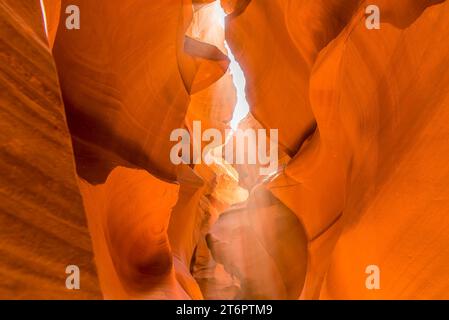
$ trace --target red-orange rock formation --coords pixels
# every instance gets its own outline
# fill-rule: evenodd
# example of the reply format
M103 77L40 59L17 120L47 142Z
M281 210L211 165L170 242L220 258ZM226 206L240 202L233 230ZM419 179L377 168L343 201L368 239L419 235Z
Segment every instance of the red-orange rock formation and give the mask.
M91 243L75 172L72 149L54 63L46 40L39 1L4 0L0 2L0 126L1 130L0 147L0 299L97 299L102 297L98 284ZM66 267L70 265L77 265L82 273L81 290L66 290Z
M106 299L151 298L158 298L179 299L188 297L176 281L167 233L170 212L175 205L178 195L179 187L175 184L162 181L152 176L146 171L119 167L115 167L104 184L94 186L83 180L79 181L92 235L100 281L103 294Z
M215 0L102 1L82 0L44 0L47 39L39 1L7 0L0 1L0 78L1 120L0 171L7 180L1 182L0 297L69 297L120 299L333 299L448 298L449 222L447 218L449 186L448 112L449 2L442 0L343 0L218 0L228 15L224 32L222 13ZM245 73L247 97L251 112L240 124L241 129L279 129L279 163L267 177L259 172L261 164L229 164L215 153L212 163L174 165L170 159L170 132L181 127L193 132L193 121L201 121L202 131L216 127L222 134L229 128L237 100L236 75L229 69L231 50ZM64 267L74 263L82 267L82 290L66 292ZM78 5L81 11L81 30L67 30L65 23L67 5ZM367 29L365 10L370 3L380 8L380 29ZM373 264L380 268L380 289L368 290L366 267ZM99 282L92 262L91 243L94 250ZM66 117L72 139L74 155L65 122ZM234 142L235 133L230 132L226 143Z
M449 298L446 288L449 284L446 274L449 254L445 247L449 240L445 201L447 193L448 172L443 163L449 154L447 148L438 141L447 134L446 125L448 118L448 80L447 59L449 52L444 40L448 35L449 2L431 6L439 1L399 1L381 4L395 13L387 16L381 30L370 35L357 19L348 30L350 35L322 54L321 61L334 61L339 64L339 73L328 63L321 63L316 69L311 83L318 91L311 90L312 99L317 107L326 105L326 111L332 108L340 114L335 125L345 128L345 142L352 157L351 177L346 196L343 219L344 229L334 252L320 298L327 298L407 298ZM368 290L359 282L367 276L354 271L369 264L378 264L382 274L381 290ZM329 93L339 97L339 101L323 99L322 83L326 84ZM345 74L345 80L338 83L330 81L332 75ZM361 47L366 49L363 58L359 54ZM329 125L329 137L332 129Z
M316 56L320 50L336 36L352 13L357 1L346 1L344 5L339 1L293 1L277 0L268 2L240 0L231 2L236 3L234 11L228 1L222 1L229 7L230 15L227 20L227 38L236 58L244 68L248 84L247 93L254 117L265 127L278 128L280 148L286 151L290 156L294 155L306 137L313 132L315 123L308 97L308 84L310 72Z
M385 260L368 248L391 248L392 244L374 236L380 232L375 223L364 226L363 231L349 232L357 229L358 221L371 204L377 203L385 180L379 180L382 174L389 177L397 160L406 157L405 141L421 135L417 126L428 117L426 111L435 113L440 104L444 105L444 89L435 90L423 84L417 79L434 79L436 88L444 88L444 74L439 66L444 64L447 50L441 46L432 50L423 40L424 34L431 34L433 28L436 39L448 29L445 24L446 4L430 7L423 13L428 6L441 1L399 2L378 2L385 16L381 31L365 29L364 2L340 35L323 50L314 64L307 90L303 93L309 100L317 125L317 132L306 142L281 174L268 184L267 188L299 217L304 226L308 240L308 266L306 282L302 298L319 298L322 280L331 262L332 277L328 276L327 285L330 291L323 293L322 297L364 297L390 298L396 295L423 297L417 288L414 292L401 293L397 291L368 291L365 286L365 267L376 262L385 269L388 288L396 286L391 281L400 277L406 282L415 279L413 271L407 277L394 268L399 262L384 266ZM243 66L248 74L266 71L260 50L247 46L239 53L239 46L244 43L251 25L273 25L272 19L263 23L261 17L268 14L263 4L253 1L238 15L230 18L228 31L230 43L244 61ZM257 95L269 95L257 81L250 81L249 98L253 104L255 117L268 127L285 126L268 122L284 110L269 115L257 110L261 104ZM423 185L417 186L415 180L409 180L418 194L437 183L446 179L444 173L440 172ZM394 214L405 221L418 219L417 210L401 210L396 207ZM331 261L333 247L341 231L360 236L356 240L352 237L342 244L343 236ZM398 248L398 256L414 256L415 248ZM408 174L394 182L397 192L412 176ZM442 215L443 211L437 205L427 209L427 214ZM437 229L444 228L438 218L424 227ZM262 78L272 80L272 89L276 88L275 73L286 68L270 69L274 76ZM383 203L383 217L392 216L390 209ZM417 265L424 266L427 262L425 257L414 259ZM435 138L443 132L436 130L426 134ZM265 99L263 105L276 103L277 98ZM409 232L396 225L390 232ZM439 261L448 261L441 250L438 256ZM434 52L433 56L422 58L427 50ZM288 17L291 11L282 11L283 6L275 6ZM437 106L425 107L431 101L439 101ZM431 177L433 172L429 169L421 177ZM439 241L447 243L442 231ZM441 287L447 286L446 280L440 279ZM403 191L412 200L414 193ZM345 283L338 276L345 273ZM335 7L334 15L338 16L339 8ZM295 42L302 53L301 42ZM431 197L422 202L431 203ZM416 233L421 229L415 223ZM365 241L360 241L362 233ZM363 252L358 256L353 252ZM280 41L279 47L286 42ZM339 252L346 253L338 257ZM405 283L395 287L401 288ZM421 287L415 283L414 288Z
M117 165L130 167L137 166L147 170L157 176L176 181L176 168L170 161L170 150L174 143L170 141L170 133L183 124L189 101L189 90L198 91L217 79L217 74L223 74L227 67L227 57L212 45L191 39L185 40L185 25L189 18L188 1L147 2L143 11L141 1L124 2L120 1L109 1L98 4L87 0L74 1L62 1L63 8L72 3L78 5L83 14L82 27L75 32L66 29L64 23L60 23L58 33L53 52L57 63L64 100L73 139L78 172L84 178L93 183L104 182L109 172ZM97 14L100 10L103 18L99 20ZM165 32L159 32L162 24ZM186 51L194 56L186 57ZM184 52L184 42L187 48Z

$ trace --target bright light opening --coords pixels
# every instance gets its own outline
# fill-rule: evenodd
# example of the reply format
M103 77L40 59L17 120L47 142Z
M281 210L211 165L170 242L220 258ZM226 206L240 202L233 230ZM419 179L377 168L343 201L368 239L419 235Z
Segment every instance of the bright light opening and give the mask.
M230 74L232 75L233 83L236 89L237 95L237 101L236 105L234 109L233 117L230 124L232 129L235 130L238 128L240 122L248 115L249 111L249 105L246 98L246 94L245 90L246 86L246 80L242 68L236 60L231 50L226 41L225 42L225 47L228 52L228 56L230 60ZM221 6L219 1L216 1L214 5L215 5L217 18L221 26L225 29L225 22L226 14Z
M48 27L47 22L46 11L45 7L44 0L40 0L41 9L43 18L45 31L45 32L48 39Z
M234 85L236 87L237 95L237 102L234 110L233 117L231 121L231 127L235 130L237 129L240 122L248 115L249 111L249 105L246 98L246 80L242 69L232 53L232 52L227 43L225 43L226 48L228 51L228 55L231 61L230 66L230 72L232 76Z

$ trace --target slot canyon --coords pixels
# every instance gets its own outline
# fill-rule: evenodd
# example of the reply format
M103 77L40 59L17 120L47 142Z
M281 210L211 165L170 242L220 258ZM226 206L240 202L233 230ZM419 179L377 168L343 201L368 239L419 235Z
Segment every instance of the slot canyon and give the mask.
M435 0L0 0L0 299L158 299L181 300L449 299L449 40L449 1ZM277 154L274 169L262 161L228 161L222 151L226 148L248 160L253 152L249 138L239 144L238 131L265 133L255 138L258 153ZM203 140L187 139L187 153L176 153L183 161L173 163L173 149L179 141L170 137L179 129ZM74 265L80 270L80 289L68 290L66 267ZM367 29L367 6L375 4L380 10L380 28ZM368 269L374 265L380 273L378 286L370 289ZM224 141L211 146L208 131L220 134ZM210 161L197 161L194 156L199 147ZM79 27L69 29L68 22L78 13Z

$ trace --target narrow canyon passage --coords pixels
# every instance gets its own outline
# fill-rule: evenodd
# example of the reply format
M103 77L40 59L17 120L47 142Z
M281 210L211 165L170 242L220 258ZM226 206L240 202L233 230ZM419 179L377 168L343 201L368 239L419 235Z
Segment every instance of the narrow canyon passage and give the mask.
M0 297L99 299L404 299L449 298L449 220L447 216L449 205L449 67L449 1L440 0L344 0L97 0L0 0L0 127L4 133L0 140L0 228ZM70 265L81 272L81 289L68 290L64 271Z
M263 133L263 140L267 138L262 126L250 114L245 90L246 78L225 39L225 13L218 0L206 3L194 3L189 21L185 26L184 53L180 64L183 83L189 82L190 63L196 71L192 83L186 86L191 90L189 99L185 100L186 111L184 125L189 135L193 154L180 156L184 161L175 168L158 154L152 153L157 145L151 139L160 139L160 145L169 145L168 135L159 134L140 119L131 119L126 126L148 130L148 144L143 145L156 162L166 164L155 172L150 160L147 172L121 161L108 169L101 165L102 160L111 166L107 153L97 148L119 150L105 141L110 138L109 130L118 130L117 124L131 116L124 111L106 131L97 125L110 115L102 111L93 119L91 110L85 110L79 92L73 91L74 86L85 86L74 79L91 77L92 72L98 72L84 62L90 59L99 59L96 51L81 60L75 55L73 46L80 46L87 36L72 38L72 33L59 30L53 51L58 68L69 125L72 134L81 190L89 224L102 292L105 298L234 299L266 298L277 299L299 297L305 272L306 254L304 231L295 215L268 193L263 191L248 195L267 175L260 174L261 163L247 161L254 154L256 161L260 147L267 153L259 135L254 140L251 133ZM101 87L93 83L88 88L80 88L88 97L87 103L110 104L113 80L104 73ZM218 131L223 139L206 153L207 141L203 139L210 129ZM135 92L139 83L134 80L120 90ZM130 96L131 102L141 105L141 112L146 112L143 101ZM176 182L166 181L167 173L176 175ZM173 122L174 118L167 114L160 123ZM120 148L132 147L129 141L122 140ZM227 161L225 149L231 151L233 159ZM288 259L298 260L294 268L288 265ZM298 243L289 250L284 248L289 242ZM134 164L136 156L127 155L128 161ZM196 130L199 130L200 143L195 142ZM76 65L78 69L65 70L65 66ZM249 132L250 136L239 137L239 132ZM202 159L195 159L196 147ZM170 85L168 94L173 95L173 89ZM147 120L154 123L154 114ZM119 106L125 102L117 97ZM208 163L204 160L209 157L213 160ZM240 156L242 161L233 163ZM140 152L138 148L129 151Z
M192 265L193 275L199 284L204 297L208 299L294 299L300 296L306 258L305 238L299 222L292 212L282 206L267 192L256 192L247 198L240 195L252 190L257 190L256 186L266 179L267 175L262 175L258 169L261 164L256 162L230 165L224 158L222 151L214 164L222 167L227 171L212 191L213 197L225 206L218 209L208 225L205 238L201 239L197 251L198 260ZM236 153L243 152L247 163L251 153L267 152L266 145L257 144L255 149L246 148L242 150L237 149L238 135L235 131L247 132L263 129L257 120L249 114L250 107L246 98L246 78L225 39L224 47L230 60L229 71L235 92L214 92L216 96L225 95L236 96L232 119L228 124L233 129L225 139L226 141L233 140ZM196 32L208 40L208 37L224 39L226 14L218 0L210 4L201 6L198 12L198 20L193 19L193 25L200 24L201 19L205 20L203 27L207 32ZM231 179L240 186L234 187L225 182ZM245 146L249 147L252 141L248 137L245 141ZM288 259L295 261L295 267L289 266ZM211 30L216 30L217 34L213 37ZM292 250L284 250L290 244ZM215 24L221 26L217 31ZM278 162L278 154L274 155ZM279 169L275 168L273 174Z

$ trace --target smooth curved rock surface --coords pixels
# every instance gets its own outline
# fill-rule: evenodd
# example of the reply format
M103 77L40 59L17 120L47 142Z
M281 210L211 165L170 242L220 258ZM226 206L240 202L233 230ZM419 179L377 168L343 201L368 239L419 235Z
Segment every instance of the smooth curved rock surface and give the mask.
M61 97L55 65L45 35L41 8L38 0L21 1L13 0L0 1L0 184L0 299L102 299L102 294L99 288L91 241L75 171L73 152ZM82 290L66 290L66 267L70 265L77 265L82 271Z
M151 2L136 0L126 2L112 1L97 3L86 0L74 1L62 1L62 7L72 4L78 5L83 15L82 28L75 32L66 29L64 23L60 23L53 52L56 59L69 125L73 138L78 173L85 179L93 183L105 182L108 174L115 166L140 167L159 177L172 181L176 181L176 168L170 161L170 150L174 143L170 141L170 132L182 126L190 99L190 90L199 90L214 82L227 70L228 58L213 45L187 39L184 34L191 18L188 1L163 1ZM102 12L102 19L98 19L97 12ZM163 24L164 32L159 31Z
M437 299L448 298L448 187L449 57L449 2L441 0L377 0L381 15L380 29L367 30L365 8L373 2L358 0L220 0L227 15L225 33L217 0L106 1L78 0L44 0L47 38L39 0L0 1L0 85L2 142L0 146L1 202L0 274L12 274L0 284L0 296L13 297L54 298L65 282L64 264L80 264L83 276L81 291L63 297L122 299ZM242 129L279 129L279 163L269 176L260 176L260 164L232 164L213 153L213 163L173 165L168 154L174 144L169 138L173 129L184 128L193 133L193 121L201 121L203 131L214 127L222 133L229 128L241 90L236 90L230 64L231 51L246 74L246 94L251 113L239 124ZM81 11L81 30L65 29L66 5L77 4ZM366 285L368 265L380 268L380 289L370 291ZM91 242L94 250L99 283L92 260ZM232 132L227 143L236 138ZM74 162L79 178L74 175Z

